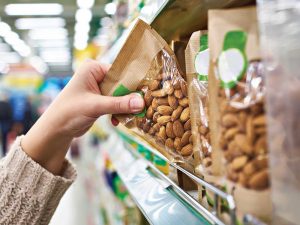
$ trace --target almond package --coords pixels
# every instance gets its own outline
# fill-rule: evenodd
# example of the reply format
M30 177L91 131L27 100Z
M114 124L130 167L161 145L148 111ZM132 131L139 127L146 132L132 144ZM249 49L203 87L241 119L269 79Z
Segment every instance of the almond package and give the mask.
M243 8L226 10L213 10L209 11L209 40L210 64L208 84L209 92L209 118L211 135L212 153L212 169L215 174L225 175L226 179L226 190L234 196L237 206L238 217L241 222L243 216L248 213L266 221L270 219L271 209L269 183L268 151L267 146L266 131L265 104L265 92L264 73L261 60L257 22L256 7L247 7Z
M136 92L143 95L146 107L142 113L134 115L115 115L120 122L134 131L155 147L168 158L177 162L192 162L193 145L192 142L190 112L188 97L188 91L186 82L182 77L182 73L179 68L178 63L174 54L166 42L147 24L141 20L138 20L104 80L101 84L100 88L104 95L121 96Z

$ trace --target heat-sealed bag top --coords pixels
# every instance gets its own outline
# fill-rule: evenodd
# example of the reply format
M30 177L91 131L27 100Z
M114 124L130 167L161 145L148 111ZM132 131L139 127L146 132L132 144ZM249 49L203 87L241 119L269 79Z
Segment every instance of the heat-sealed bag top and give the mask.
M99 87L104 95L120 96L135 92L140 93L144 98L146 107L143 112L135 115L115 115L121 123L130 128L154 146L166 156L170 159L180 162L184 162L188 161L192 163L192 157L193 149L191 133L190 110L189 106L187 85L183 77L174 54L166 42L147 24L139 19L129 35L125 43L104 80Z
M249 213L263 219L267 220L270 218L271 210L269 184L269 177L266 121L265 114L265 91L264 72L261 60L256 8L254 7L246 7L237 9L223 10L209 10L209 46L211 59L209 77L209 96L210 102L209 107L210 129L212 134L213 158L213 170L220 174L225 170L227 180L226 184L227 191L233 194L237 204L239 214L242 215Z

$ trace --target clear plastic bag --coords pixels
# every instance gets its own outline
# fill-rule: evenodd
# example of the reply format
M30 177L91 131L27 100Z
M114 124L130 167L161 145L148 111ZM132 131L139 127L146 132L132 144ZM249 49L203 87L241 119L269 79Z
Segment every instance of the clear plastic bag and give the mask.
M146 106L146 110L145 117L134 117L136 126L147 135L150 139L154 139L154 144L163 146L163 149L167 149L172 158L179 160L183 158L192 157L193 149L191 133L190 110L189 106L187 85L181 75L174 55L164 48L154 59L148 72L144 79L140 83L137 90L143 93Z
M300 167L300 122L299 118L300 112L300 75L299 77L300 45L299 39L300 33L300 20L299 1L295 0L280 1L278 0L260 0L258 6L258 12L261 29L261 35L262 47L267 77L266 76L267 104L268 134L270 153L270 162L272 190L272 200L274 209L273 218L273 224L278 225L294 225L299 224L300 218L299 210L300 194L300 175L299 171Z

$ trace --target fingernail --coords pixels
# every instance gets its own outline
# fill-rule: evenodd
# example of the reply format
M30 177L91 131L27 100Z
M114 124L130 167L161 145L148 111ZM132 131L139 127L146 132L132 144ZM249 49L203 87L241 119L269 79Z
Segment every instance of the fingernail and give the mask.
M133 112L137 112L142 111L142 110L144 107L144 101L141 97L140 95L136 95L136 96L131 98L130 101L130 108Z

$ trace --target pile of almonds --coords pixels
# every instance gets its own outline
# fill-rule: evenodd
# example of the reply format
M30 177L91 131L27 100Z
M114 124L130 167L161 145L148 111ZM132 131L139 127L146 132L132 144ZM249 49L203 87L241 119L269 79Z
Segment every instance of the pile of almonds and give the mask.
M208 114L208 98L207 87L206 87L199 96L200 117L199 121L197 121L198 130L200 138L200 144L202 155L202 164L204 167L208 167L212 165L211 150L210 133L208 119L209 115Z
M266 120L264 108L264 100L262 99L244 108L233 107L225 94L224 89L220 89L219 96L220 100L221 128L220 147L224 150L224 155L227 162L226 166L228 179L239 183L245 187L250 189L261 190L267 188L269 185L268 172L268 156L266 136ZM243 88L244 82L242 81L231 94L240 96L240 99L245 99L244 86ZM254 71L256 71L254 66Z
M191 130L190 110L187 92L187 86L182 77L173 75L172 77L167 77L165 73L161 73L153 80L148 80L143 82L139 89L144 93L144 98L147 110L145 118L136 118L137 126L146 133L154 137L157 142L164 145L167 149L180 154L182 156L187 157L192 155L193 150Z

